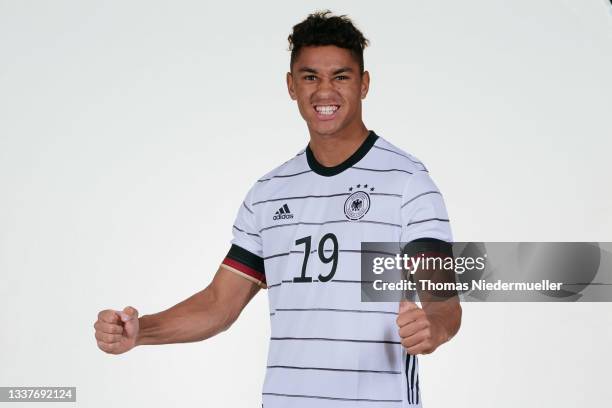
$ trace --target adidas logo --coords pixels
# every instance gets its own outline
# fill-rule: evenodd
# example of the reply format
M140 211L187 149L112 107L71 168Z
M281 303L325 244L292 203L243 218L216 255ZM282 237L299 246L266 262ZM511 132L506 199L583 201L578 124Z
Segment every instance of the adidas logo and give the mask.
M289 219L293 218L293 214L291 214L290 210L287 204L284 204L283 206L278 209L273 217L273 220Z

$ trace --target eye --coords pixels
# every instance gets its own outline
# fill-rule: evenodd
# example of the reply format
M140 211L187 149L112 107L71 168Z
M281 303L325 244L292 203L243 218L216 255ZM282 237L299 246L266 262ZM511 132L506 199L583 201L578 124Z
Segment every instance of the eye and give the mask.
M313 81L317 78L316 77L315 75L308 75L304 76L304 78L306 81Z
M345 80L349 79L349 77L345 75L340 75L336 77L336 79L341 80Z

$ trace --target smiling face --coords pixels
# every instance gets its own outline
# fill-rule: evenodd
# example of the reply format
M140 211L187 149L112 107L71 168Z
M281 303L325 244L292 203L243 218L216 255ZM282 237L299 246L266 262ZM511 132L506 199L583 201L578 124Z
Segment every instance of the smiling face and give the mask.
M287 85L291 98L297 101L300 113L306 122L311 134L328 135L359 129L362 124L361 100L366 97L369 85L369 75L367 71L361 74L359 64L349 50L331 45L326 46L308 46L301 49L291 68L291 72L287 73Z

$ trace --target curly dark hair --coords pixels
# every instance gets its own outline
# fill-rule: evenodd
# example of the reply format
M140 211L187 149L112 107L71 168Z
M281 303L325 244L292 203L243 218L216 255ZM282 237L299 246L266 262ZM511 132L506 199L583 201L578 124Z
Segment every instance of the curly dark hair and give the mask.
M301 49L306 46L317 46L332 45L349 50L359 64L360 72L364 72L363 50L369 44L369 40L365 38L361 31L356 28L353 23L346 15L334 16L330 10L316 12L311 14L303 21L295 25L292 32L288 37L289 45L289 50L291 51L290 68L291 69Z

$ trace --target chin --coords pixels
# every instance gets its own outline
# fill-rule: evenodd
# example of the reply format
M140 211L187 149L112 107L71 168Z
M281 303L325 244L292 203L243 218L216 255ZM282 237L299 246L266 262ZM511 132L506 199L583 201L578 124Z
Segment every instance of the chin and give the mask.
M342 123L337 120L331 121L327 123L322 122L315 118L310 124L309 128L313 131L319 134L324 135L328 135L336 133L343 128Z
M337 126L324 126L316 125L311 127L311 128L315 133L323 135L330 135L336 133L341 128Z

